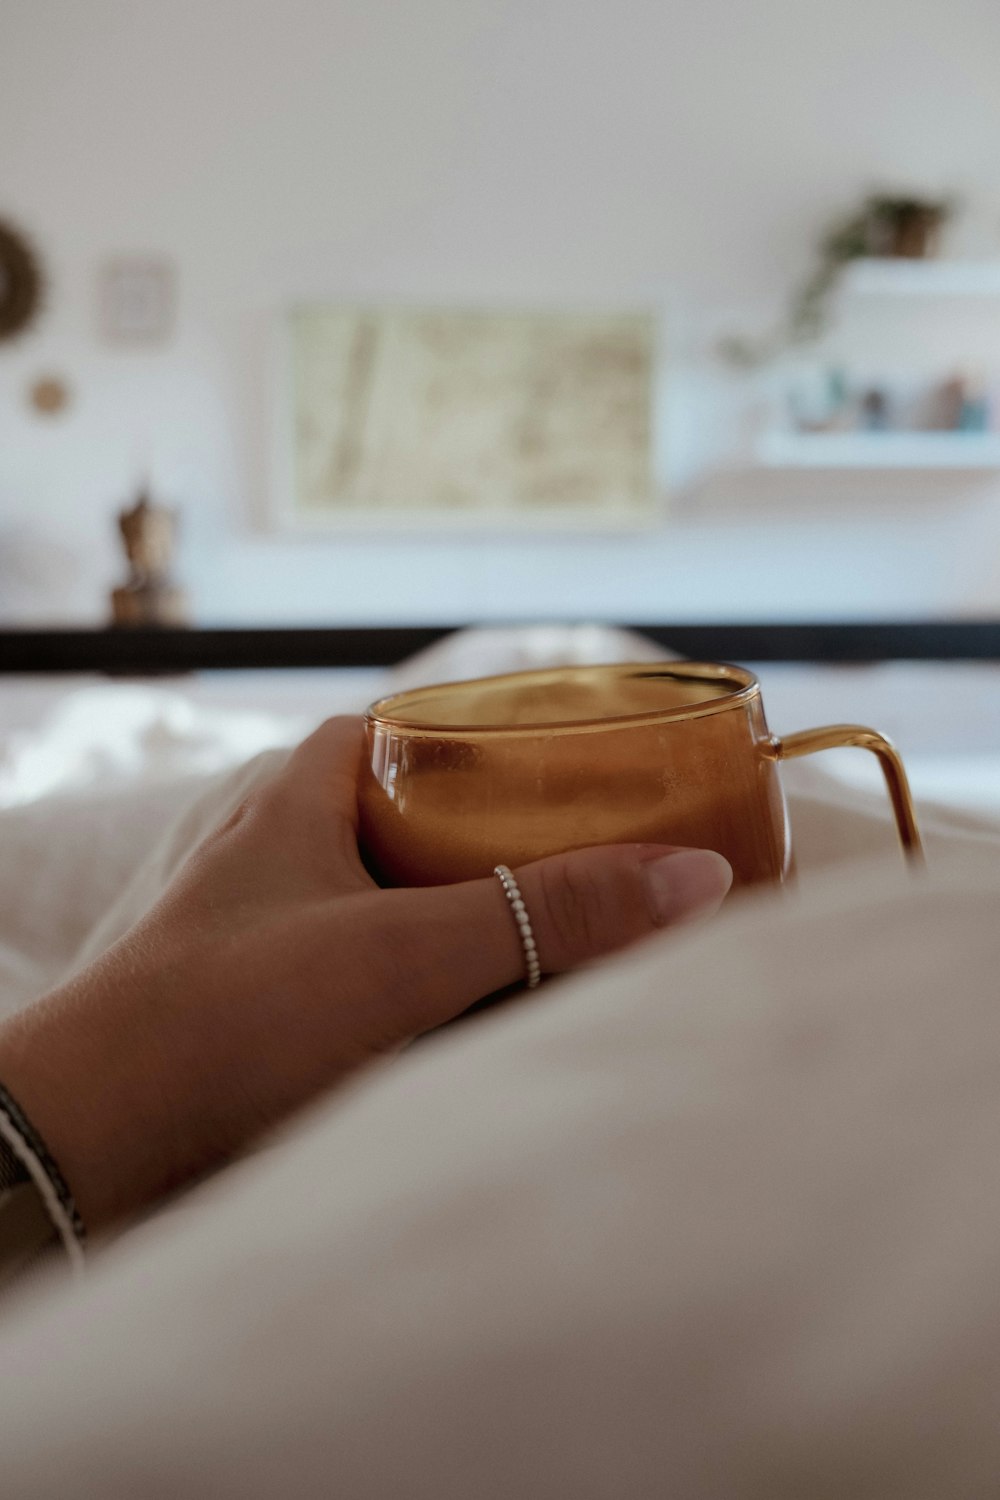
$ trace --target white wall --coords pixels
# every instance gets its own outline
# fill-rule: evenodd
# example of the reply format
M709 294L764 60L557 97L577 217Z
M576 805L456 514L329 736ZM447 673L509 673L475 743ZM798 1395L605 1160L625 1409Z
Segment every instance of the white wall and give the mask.
M0 208L33 233L51 271L47 314L31 337L0 347L0 531L8 536L6 613L97 620L118 570L111 518L147 465L159 492L184 508L184 572L201 621L378 621L540 616L643 618L894 614L994 610L1000 598L1000 487L987 477L767 479L727 468L744 390L706 357L707 329L778 307L825 219L873 182L961 192L970 208L955 250L999 255L1000 9L993 0L841 0L837 6L804 0L327 0L5 0L0 15ZM283 306L303 297L665 307L670 315L669 470L675 500L663 530L640 538L343 539L303 542L267 533L272 341ZM169 254L179 266L180 320L175 339L160 352L115 352L97 334L97 271L104 258L127 251ZM12 585L11 529L66 550L37 555L50 580L28 597ZM24 398L29 379L52 370L73 383L75 405L58 420L34 416Z

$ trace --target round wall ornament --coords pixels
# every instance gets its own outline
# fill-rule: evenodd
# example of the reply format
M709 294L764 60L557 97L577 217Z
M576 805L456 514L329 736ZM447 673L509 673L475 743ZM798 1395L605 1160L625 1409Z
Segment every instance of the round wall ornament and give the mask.
M20 231L7 221L0 219L0 341L16 337L28 328L40 309L43 285L43 278L39 262L30 243Z

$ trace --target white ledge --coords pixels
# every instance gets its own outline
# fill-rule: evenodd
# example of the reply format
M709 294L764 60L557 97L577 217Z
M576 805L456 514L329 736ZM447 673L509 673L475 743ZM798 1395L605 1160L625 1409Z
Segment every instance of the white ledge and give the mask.
M1000 261L979 261L952 259L914 259L885 257L860 259L846 264L840 285L842 290L852 295L948 297L959 296L1000 297Z
M928 432L803 433L773 432L764 435L757 445L755 457L757 466L767 468L838 469L1000 469L1000 433Z

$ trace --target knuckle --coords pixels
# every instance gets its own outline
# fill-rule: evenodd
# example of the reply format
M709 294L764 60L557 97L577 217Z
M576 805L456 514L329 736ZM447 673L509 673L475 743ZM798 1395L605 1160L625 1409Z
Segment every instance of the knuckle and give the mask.
M370 897L362 897L356 908L359 930L369 930L370 936L365 958L368 986L363 1005L365 1025L373 1034L376 1050L390 1048L423 1030L420 1020L425 991L436 989L439 982L439 954L432 935L423 929L415 935L412 914L404 892L389 891L379 893L376 907ZM369 926L372 912L378 912L375 926Z
M552 956L557 967L600 952L608 945L610 921L608 894L605 884L586 862L567 858L542 868L540 890L545 928L554 950Z
M222 821L215 826L204 841L206 845L222 842L229 835L246 823L253 815L252 803L250 798L243 798L232 808Z

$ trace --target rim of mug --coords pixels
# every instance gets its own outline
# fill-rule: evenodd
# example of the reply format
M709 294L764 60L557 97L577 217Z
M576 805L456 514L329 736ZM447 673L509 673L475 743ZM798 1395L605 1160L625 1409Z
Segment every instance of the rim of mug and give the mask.
M366 724L401 730L413 735L532 735L541 730L556 735L652 721L680 721L709 716L730 710L760 696L760 682L753 672L736 664L685 660L577 664L573 663L429 684L388 695L372 703L363 714ZM391 709L396 709L406 701L430 693L456 692L476 685L545 677L555 673L591 672L595 670L617 673L640 673L645 676L670 675L692 678L702 673L717 674L720 684L728 677L741 685L698 703L588 719L539 721L523 724L491 723L467 724L421 721L398 717Z

